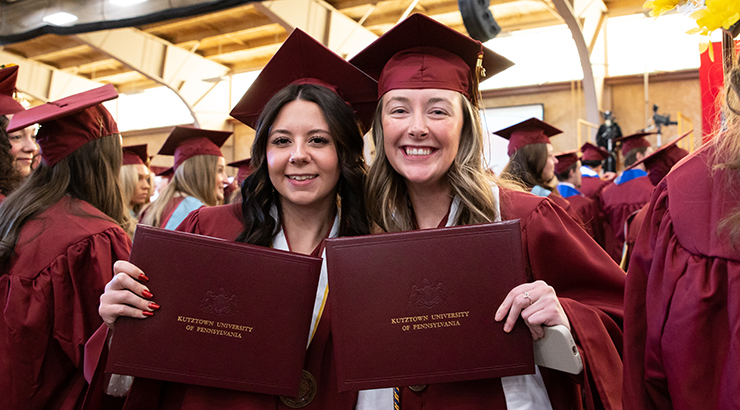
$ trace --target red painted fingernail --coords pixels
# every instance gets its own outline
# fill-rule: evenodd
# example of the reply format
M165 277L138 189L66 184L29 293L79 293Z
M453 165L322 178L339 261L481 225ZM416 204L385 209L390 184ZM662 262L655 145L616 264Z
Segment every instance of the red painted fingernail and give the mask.
M145 316L153 316L154 314L154 312L146 311L142 311L142 314Z
M140 281L147 282L149 281L149 279L144 273L140 273L138 278L139 278Z
M149 308L153 310L156 310L160 308L160 305L157 304L153 302L150 302L148 305Z
M145 290L142 291L142 293L145 298L151 299L153 296L153 294L149 291L145 289Z

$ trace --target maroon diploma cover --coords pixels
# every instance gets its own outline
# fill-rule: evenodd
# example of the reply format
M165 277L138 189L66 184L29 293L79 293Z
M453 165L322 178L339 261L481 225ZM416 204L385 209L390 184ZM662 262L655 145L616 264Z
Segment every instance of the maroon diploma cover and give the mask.
M242 244L198 235L140 226L136 230L130 261L142 269L150 279L146 284L161 307L153 316L145 319L118 318L112 339L106 372L177 382L293 397L298 394L322 259L256 246Z
M332 327L340 391L439 383L527 374L534 373L533 339L525 324L520 319L511 333L503 332L503 322L494 321L495 312L510 290L526 281L519 220L507 222L326 240L330 296L332 300Z

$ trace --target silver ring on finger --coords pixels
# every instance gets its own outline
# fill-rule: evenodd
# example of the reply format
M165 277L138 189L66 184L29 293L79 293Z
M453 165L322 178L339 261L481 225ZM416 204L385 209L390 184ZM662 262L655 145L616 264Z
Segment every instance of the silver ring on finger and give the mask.
M526 290L523 294L524 299L526 299L527 300L529 305L531 306L533 303L529 294Z

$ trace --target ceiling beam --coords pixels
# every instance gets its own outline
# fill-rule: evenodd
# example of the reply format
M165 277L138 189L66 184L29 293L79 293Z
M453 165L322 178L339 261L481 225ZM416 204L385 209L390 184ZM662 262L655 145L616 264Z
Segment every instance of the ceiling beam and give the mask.
M178 95L190 111L196 125L200 127L198 115L194 107L206 94L212 90L215 84L229 73L229 68L200 56L193 51L185 50L155 36L133 28L119 29L80 34L76 36L85 43L117 60L148 78L169 88Z
M289 32L297 26L341 56L346 57L354 55L375 40L378 36L337 10L328 3L320 0L278 0L254 3L255 7L275 22L281 25Z
M103 83L92 81L74 74L59 70L51 66L12 54L5 51L0 51L0 62L17 64L20 68L16 85L19 91L29 95L35 99L44 103L57 100L74 94L102 86Z

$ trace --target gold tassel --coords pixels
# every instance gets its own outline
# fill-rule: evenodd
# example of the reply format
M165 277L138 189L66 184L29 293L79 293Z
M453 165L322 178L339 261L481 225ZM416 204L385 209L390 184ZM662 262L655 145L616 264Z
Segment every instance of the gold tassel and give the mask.
M486 77L486 71L484 67L483 66L483 60L484 54L482 50L478 53L476 65L476 80L480 83L481 78Z

